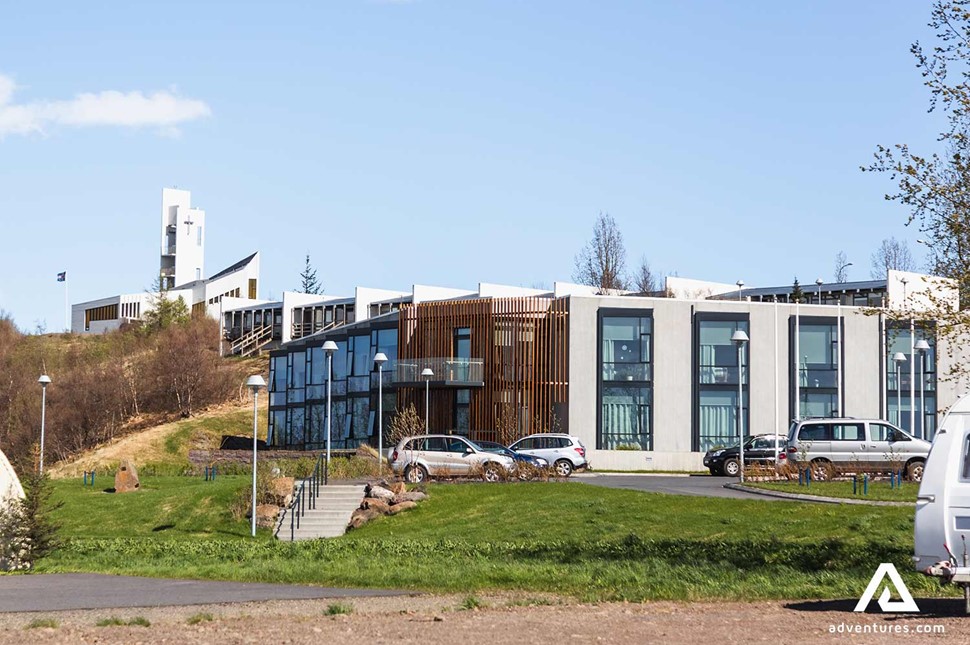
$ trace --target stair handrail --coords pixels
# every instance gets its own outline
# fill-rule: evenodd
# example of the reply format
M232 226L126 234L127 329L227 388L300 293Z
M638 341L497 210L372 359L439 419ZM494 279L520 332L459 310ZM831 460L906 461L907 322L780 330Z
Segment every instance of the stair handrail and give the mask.
M325 456L322 452L318 457L311 475L301 481L291 504L290 528L291 542L295 541L295 531L300 528L300 520L307 510L315 510L320 488L321 473L323 469L321 463L325 461ZM304 493L306 493L309 486L309 500Z
M257 349L267 342L272 339L273 324L253 328L251 331L232 342L230 346L230 352L234 354L238 353L243 356L247 355L247 346L253 345L253 350Z

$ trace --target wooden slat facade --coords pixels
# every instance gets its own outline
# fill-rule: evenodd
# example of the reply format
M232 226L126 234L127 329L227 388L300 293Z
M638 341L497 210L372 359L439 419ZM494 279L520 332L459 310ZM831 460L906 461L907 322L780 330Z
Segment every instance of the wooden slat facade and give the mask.
M470 388L469 416L469 436L473 439L509 441L509 427L516 437L543 431L568 431L568 299L544 297L512 297L424 303L402 307L398 330L398 361L415 361L436 357L454 357L455 329L470 328L471 358L484 360L484 386ZM429 424L431 433L455 431L455 387L436 387L431 379ZM398 410L413 404L423 418L425 407L425 388L401 386L398 391ZM505 436L500 436L499 427L506 428Z

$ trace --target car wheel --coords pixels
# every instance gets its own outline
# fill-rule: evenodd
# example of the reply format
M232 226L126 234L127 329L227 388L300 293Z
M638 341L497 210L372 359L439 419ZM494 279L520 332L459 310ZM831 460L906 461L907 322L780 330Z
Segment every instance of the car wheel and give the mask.
M413 484L422 483L429 477L427 471L421 464L416 466L408 466L404 472L404 477L406 481Z
M554 467L556 474L561 477L569 477L573 471L573 466L571 462L565 459L562 459L555 462Z
M913 461L907 467L907 479L912 482L921 482L923 477L925 465L923 461Z
M818 459L811 462L810 470L812 479L816 481L827 481L831 479L833 474L833 467L831 463L823 459Z
M493 463L486 463L483 468L483 478L486 482L493 483L500 481L501 475L500 466Z
M722 470L724 474L730 477L737 477L740 473L740 462L736 459L726 459L722 466Z
M715 476L719 475L720 473L719 469L715 467L709 467L710 475Z

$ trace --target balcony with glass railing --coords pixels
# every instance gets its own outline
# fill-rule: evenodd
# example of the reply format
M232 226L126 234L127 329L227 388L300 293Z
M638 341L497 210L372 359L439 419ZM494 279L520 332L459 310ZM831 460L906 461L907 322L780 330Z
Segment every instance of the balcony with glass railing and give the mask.
M428 380L432 386L465 387L484 386L484 360L477 358L461 358L433 357L418 359L399 359L393 372L395 383L399 385L422 385ZM432 369L433 375L428 377L422 376L422 372L428 368Z

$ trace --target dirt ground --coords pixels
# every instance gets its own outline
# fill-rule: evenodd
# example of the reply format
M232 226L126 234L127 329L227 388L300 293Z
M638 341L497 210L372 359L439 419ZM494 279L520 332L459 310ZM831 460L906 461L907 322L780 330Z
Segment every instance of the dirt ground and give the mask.
M120 644L147 643L224 644L329 643L370 645L397 643L484 645L548 642L571 643L831 643L970 642L970 618L962 615L962 600L942 601L916 599L923 613L915 616L852 613L855 600L831 601L688 603L673 602L577 604L546 595L474 595L481 608L463 609L472 603L467 596L427 596L305 601L278 601L224 605L37 613L0 614L0 643L79 643ZM151 622L151 626L96 626L96 622L113 617L128 621L138 616ZM329 605L337 603L352 607L351 614L325 616ZM58 627L27 627L31 620L57 620ZM188 620L209 614L196 624L188 624ZM942 629L944 633L918 633Z

